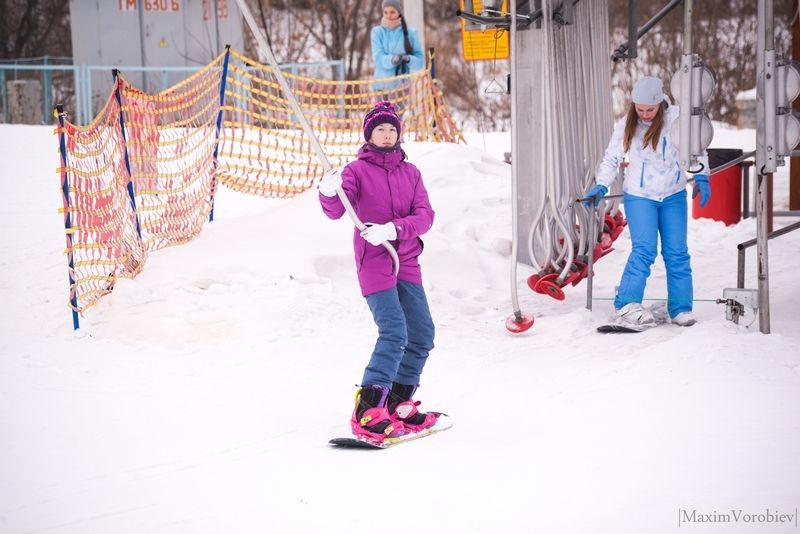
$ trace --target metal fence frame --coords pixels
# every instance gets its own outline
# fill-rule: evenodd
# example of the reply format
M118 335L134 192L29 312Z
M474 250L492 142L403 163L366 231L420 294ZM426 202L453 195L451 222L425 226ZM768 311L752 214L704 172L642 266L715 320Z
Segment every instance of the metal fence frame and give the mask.
M94 65L83 64L73 65L22 65L21 64L0 64L0 106L2 106L2 123L9 123L7 82L9 70L15 78L17 71L40 71L42 76L43 106L43 120L45 124L54 124L52 112L52 73L67 71L73 72L76 103L72 122L81 125L89 124L93 117L92 75L97 72L107 72L109 80L113 79L111 70L116 69L124 73L160 73L162 90L166 89L171 85L167 83L169 73L185 73L187 77L206 66L150 67L130 66ZM299 62L280 65L281 69L297 75L306 70L315 69L334 68L337 81L344 81L344 59L319 62Z

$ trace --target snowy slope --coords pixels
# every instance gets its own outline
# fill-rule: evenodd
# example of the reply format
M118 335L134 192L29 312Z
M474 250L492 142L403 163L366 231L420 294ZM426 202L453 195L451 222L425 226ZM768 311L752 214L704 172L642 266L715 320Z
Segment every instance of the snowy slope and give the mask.
M531 293L523 282L529 271L520 267L521 307L536 316L535 327L521 337L508 334L502 324L509 313L510 171L500 159L508 136L481 136L470 146L412 144L406 150L423 172L437 216L421 261L438 337L419 391L422 408L446 410L455 420L452 431L386 452L330 450L326 439L347 433L353 393L374 342L374 325L355 281L348 222L326 220L313 193L288 201L264 200L222 190L216 204L216 219L194 242L152 254L139 278L122 282L82 319L82 329L73 333L67 303L67 280L55 141L50 127L0 126L2 198L1 289L5 304L0 365L0 533L341 533L380 528L382 532L635 533L678 532L679 510L795 513L800 501L800 420L800 321L796 309L800 294L796 273L800 233L770 241L772 335L725 321L723 307L711 302L736 280L736 244L755 236L753 219L729 228L711 220L691 220L690 231L699 324L685 329L669 326L632 336L601 336L593 330L611 314L610 300L631 245L625 233L596 267L594 312L585 310L585 284L569 289L564 303ZM797 526L738 524L721 526L685 525L681 532L795 532ZM718 131L718 143L748 149L753 132ZM659 258L645 296L658 299L666 295L663 266ZM785 208L785 170L776 184L776 210ZM754 251L750 251L747 287L755 287ZM797 219L776 219L777 228Z

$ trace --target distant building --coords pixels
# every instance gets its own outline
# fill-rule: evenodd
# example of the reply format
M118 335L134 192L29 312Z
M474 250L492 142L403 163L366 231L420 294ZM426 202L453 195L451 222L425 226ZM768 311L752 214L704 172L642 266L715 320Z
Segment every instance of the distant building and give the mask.
M165 76L160 73L139 73L135 71L126 72L124 67L148 67L203 66L223 51L226 43L243 52L243 34L242 17L235 0L70 0L73 59L76 64L121 66L124 76L134 84L148 91L159 91L165 83L172 84L186 77L187 73L172 73ZM93 74L92 87L102 98L110 86L111 73Z

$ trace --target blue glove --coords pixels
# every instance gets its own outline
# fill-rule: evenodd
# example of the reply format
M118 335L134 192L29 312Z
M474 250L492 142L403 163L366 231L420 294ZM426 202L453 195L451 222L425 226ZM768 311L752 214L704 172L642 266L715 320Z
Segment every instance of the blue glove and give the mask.
M597 184L591 188L585 196L587 200L583 200L583 205L588 208L589 207L596 207L599 203L602 198L608 193L608 188L603 185Z
M700 196L700 207L703 208L709 201L711 194L711 190L708 175L702 174L695 175L692 198L696 197L699 192Z

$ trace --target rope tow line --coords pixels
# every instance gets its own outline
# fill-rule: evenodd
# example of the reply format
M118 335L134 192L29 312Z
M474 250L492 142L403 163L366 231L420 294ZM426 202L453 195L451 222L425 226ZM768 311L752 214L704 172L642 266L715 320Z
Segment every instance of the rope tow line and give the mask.
M259 48L266 58L290 106L295 114L315 153L326 174L333 169L317 137L313 131L285 77L282 72L272 51L263 33L258 27L249 8L244 0L236 0L239 7L249 27L257 42ZM367 227L358 217L343 189L339 187L336 192L347 213L357 228L363 232ZM400 263L396 250L388 241L384 241L382 244L392 258L395 277L399 272Z

